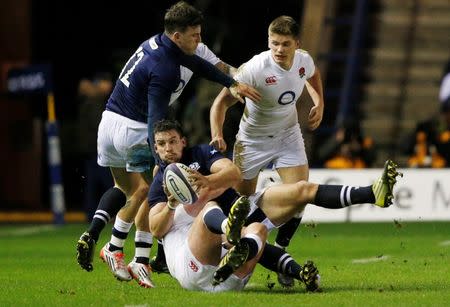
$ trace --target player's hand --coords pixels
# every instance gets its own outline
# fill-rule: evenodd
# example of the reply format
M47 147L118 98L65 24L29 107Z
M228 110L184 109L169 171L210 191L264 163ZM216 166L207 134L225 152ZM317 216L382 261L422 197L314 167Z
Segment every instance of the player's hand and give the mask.
M223 137L222 137L217 136L213 138L209 144L210 145L214 147L216 149L221 152L225 152L227 148L227 145Z
M168 199L166 203L170 210L175 210L179 203L175 198L169 191L166 186L166 185L163 184L163 188L165 193L166 194Z
M197 171L190 169L192 170L189 170L190 175L188 179L189 182L194 190L198 195L200 194L200 190L210 187L210 183L208 178Z
M234 97L240 101L241 103L245 103L245 101L243 97L246 97L250 99L255 102L257 102L261 100L261 94L254 88L246 84L238 82L236 82L232 85L231 85L229 89L233 97Z
M323 114L323 106L316 106L316 105L311 108L308 118L308 126L310 130L315 130L320 124L322 120Z

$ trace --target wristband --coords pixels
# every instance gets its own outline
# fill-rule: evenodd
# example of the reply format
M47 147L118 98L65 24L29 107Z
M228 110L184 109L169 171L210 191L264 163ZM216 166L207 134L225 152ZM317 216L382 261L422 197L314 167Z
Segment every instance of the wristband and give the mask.
M170 205L170 202L168 202L166 203L168 208L173 211L174 209L175 211L176 207L177 206L173 207Z

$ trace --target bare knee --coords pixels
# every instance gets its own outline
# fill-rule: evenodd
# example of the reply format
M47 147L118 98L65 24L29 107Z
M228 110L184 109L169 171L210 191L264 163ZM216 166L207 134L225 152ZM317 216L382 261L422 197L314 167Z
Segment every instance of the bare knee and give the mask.
M305 205L308 203L312 203L314 200L317 189L317 184L314 184L307 181L302 180L296 183L295 182L296 190L296 198L299 203L299 204L303 204Z
M142 202L146 199L147 195L148 195L149 187L147 184L143 183L137 187L132 196L141 202Z
M263 242L265 242L267 240L268 232L266 227L264 224L255 222L247 226L244 230L243 234L244 236L247 234L254 234L258 236L261 240Z

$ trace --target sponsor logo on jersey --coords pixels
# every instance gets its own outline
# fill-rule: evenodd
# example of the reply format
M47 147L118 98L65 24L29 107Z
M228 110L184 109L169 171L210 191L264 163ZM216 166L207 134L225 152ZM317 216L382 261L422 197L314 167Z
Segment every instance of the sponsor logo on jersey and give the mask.
M286 91L281 94L278 100L278 103L281 105L287 105L295 101L296 99L296 97L295 92L291 91Z
M173 93L176 93L182 90L184 87L186 83L183 79L180 79L180 82L177 88Z
M153 38L150 38L149 43L150 47L154 50L158 48L158 46L156 42L155 37L151 37Z
M265 84L268 85L275 85L277 82L276 76L270 76L265 79Z
M195 262L191 260L190 259L189 266L192 271L197 272L199 269Z
M300 78L303 78L305 75L305 68L303 67L302 66L299 70L299 74Z
M194 162L190 164L189 167L190 168L194 170L199 170L200 168L200 166L198 162Z

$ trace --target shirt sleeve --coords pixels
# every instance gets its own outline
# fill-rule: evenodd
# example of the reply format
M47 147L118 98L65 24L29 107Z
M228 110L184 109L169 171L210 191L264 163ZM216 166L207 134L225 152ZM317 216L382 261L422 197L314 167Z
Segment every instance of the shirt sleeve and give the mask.
M228 88L234 83L234 79L221 71L215 66L197 55L191 56L185 56L182 60L182 65L188 68L193 72L198 74L202 77L214 82L221 84Z
M148 107L147 114L148 132L148 136L150 148L154 157L158 158L154 150L153 124L158 121L167 117L170 98L172 93L176 88L177 79L172 76L176 76L176 74L172 74L166 69L158 69L162 64L160 63L154 71L147 91Z
M251 60L241 65L238 69L236 75L233 77L239 82L245 83L253 86L256 87L256 83L254 75L255 75L255 58L252 58Z
M210 170L213 163L218 160L221 159L225 158L221 152L217 151L214 147L207 144L200 144L200 149L205 160L204 159L205 166L207 170Z
M161 202L167 202L167 197L165 193L164 194L163 183L163 171L161 167L158 172L154 178L152 183L150 187L149 195L148 199L150 208Z
M213 65L215 65L221 61L208 47L208 46L202 43L200 43L197 48L196 52L196 56L197 55L207 61Z
M312 77L314 75L315 71L315 65L313 60L309 53L305 52L303 53L304 57L304 61L306 73L307 73L306 78L308 79Z

